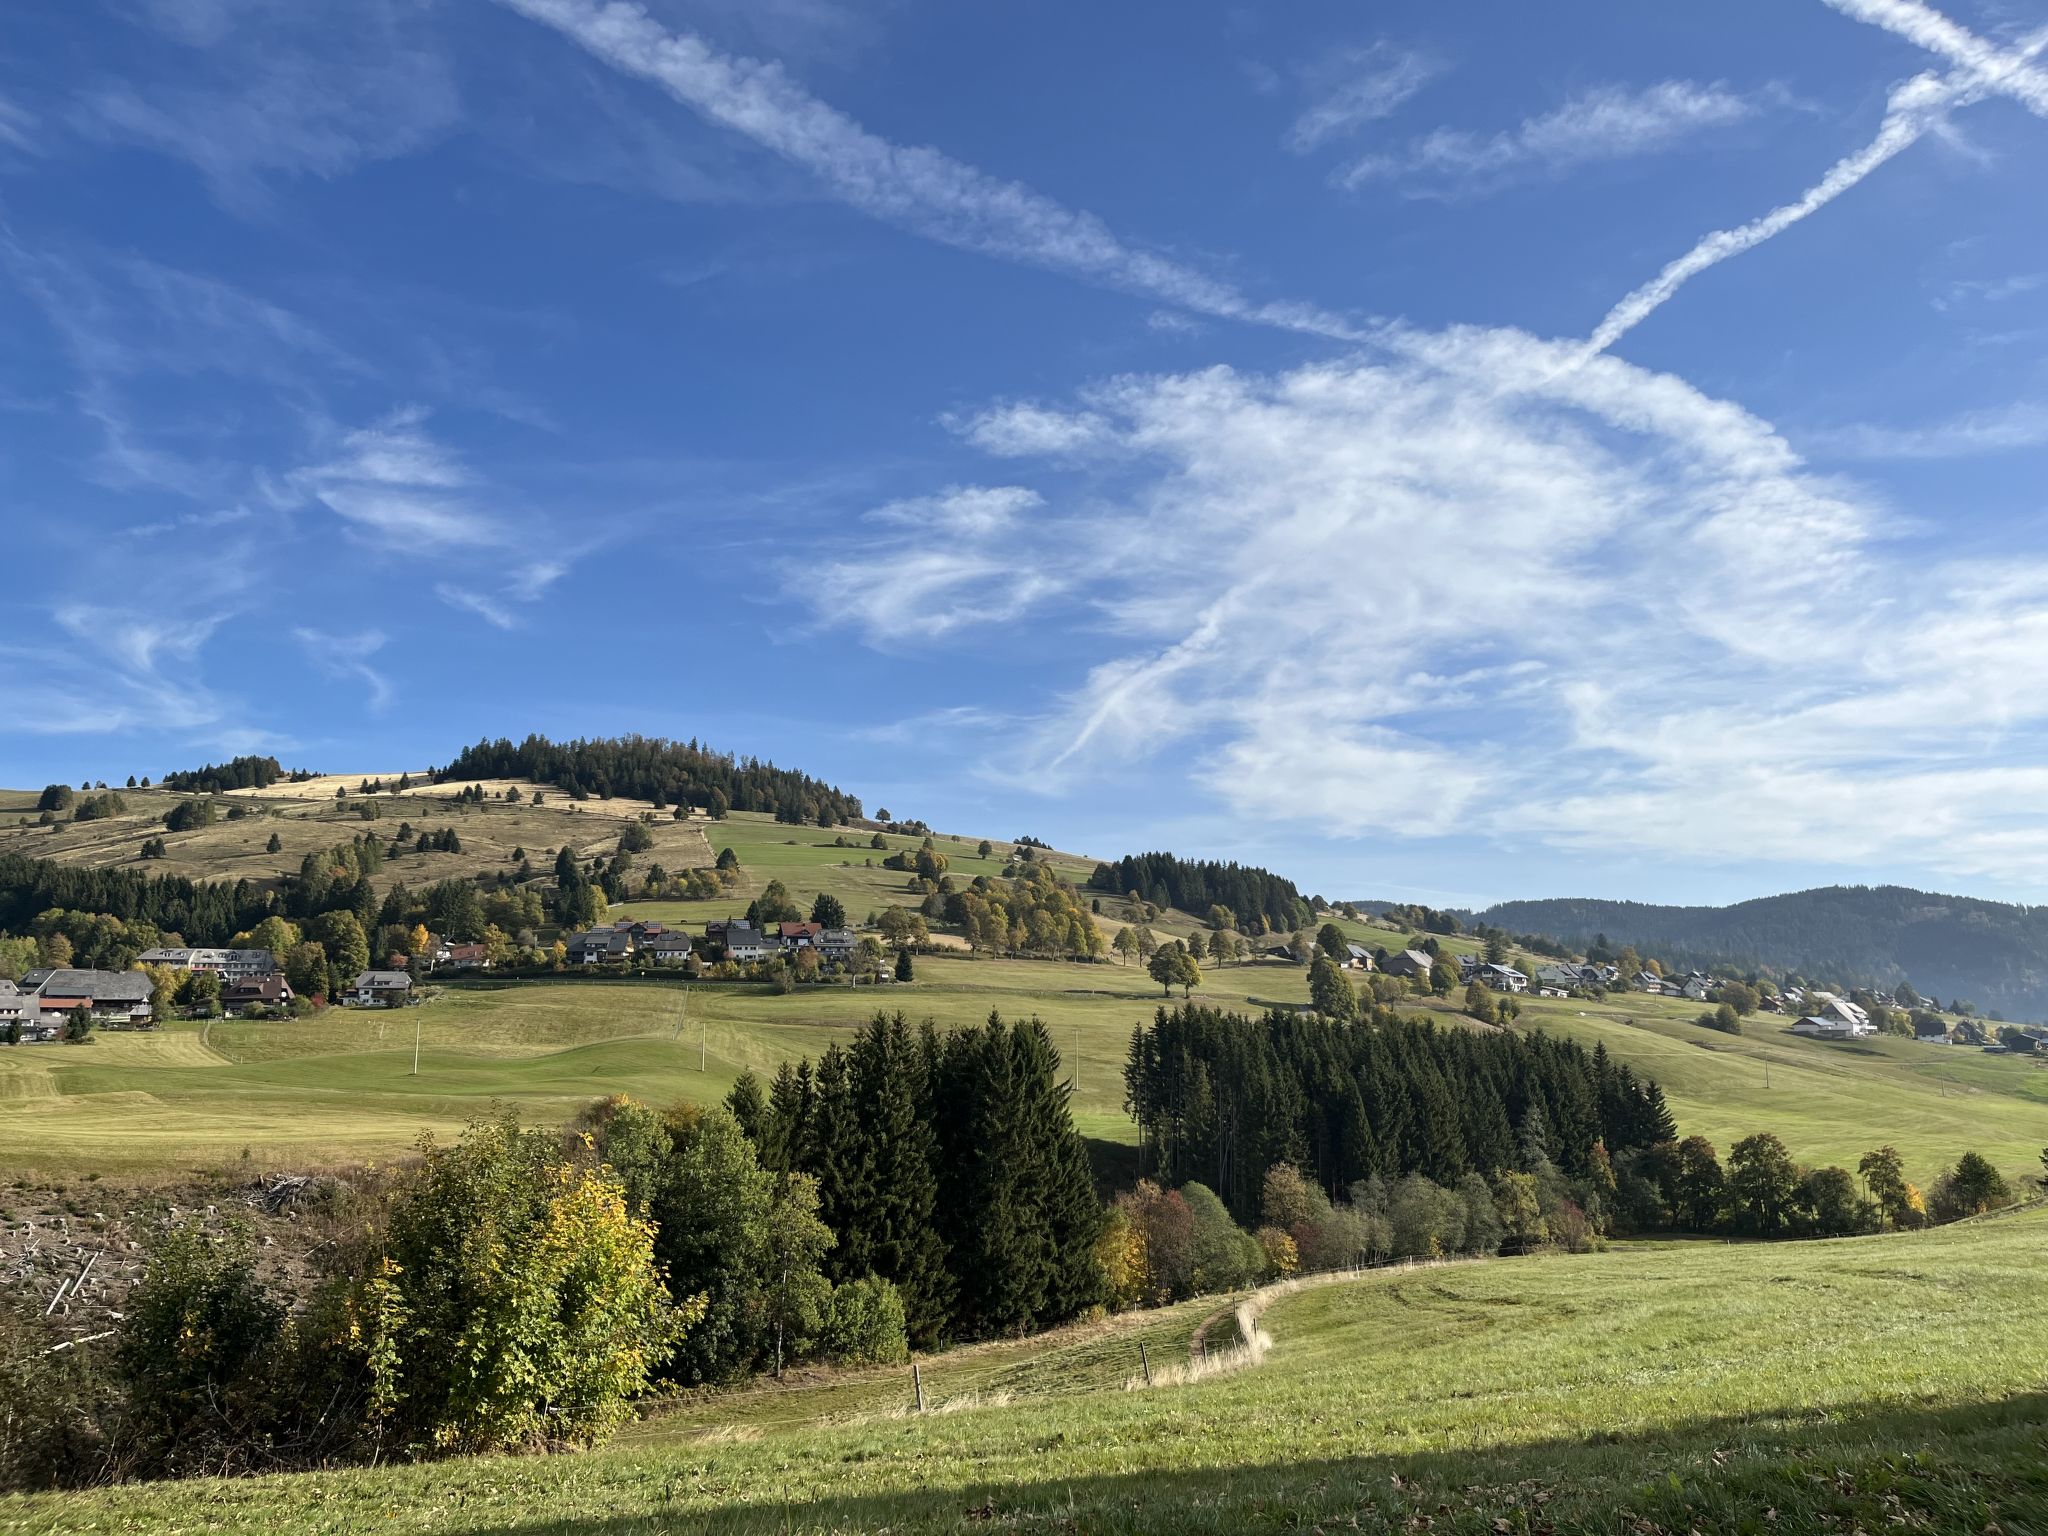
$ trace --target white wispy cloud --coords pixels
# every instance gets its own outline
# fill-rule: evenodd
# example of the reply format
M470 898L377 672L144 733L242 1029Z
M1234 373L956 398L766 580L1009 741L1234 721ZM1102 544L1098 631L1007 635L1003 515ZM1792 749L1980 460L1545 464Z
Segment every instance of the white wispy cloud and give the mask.
M1989 91L2009 96L2039 115L2048 116L2048 73L2034 66L2031 55L2022 50L2003 50L1983 40L1920 0L1824 0L1829 6L1855 19L1876 25L1960 66L1970 79Z
M1861 424L1806 434L1809 448L1836 458L1872 460L1901 459L1945 459L2024 449L2048 444L2048 403L2021 402L2008 405L1966 412L1923 426L1885 426Z
M137 143L192 164L222 203L244 211L261 205L273 176L341 176L362 163L405 155L450 127L460 112L452 78L421 26L421 9L384 0L312 0L289 6L242 4L157 4L141 14L166 36L149 55L148 78L108 80L79 94L73 125L87 135Z
M463 492L474 483L472 474L456 455L427 432L425 411L409 406L372 425L344 433L333 457L290 475L280 493L286 505L311 499L363 533L431 549L488 548L503 543L504 530Z
M40 151L41 145L38 132L40 124L36 115L5 95L0 95L0 144L21 151L33 153Z
M1723 84L1669 80L1638 90L1610 84L1577 95L1552 111L1526 119L1515 129L1489 135L1441 128L1393 152L1369 154L1339 172L1339 182L1352 187L1374 180L1411 182L1466 193L1489 190L1530 171L1556 171L1588 163L1664 153L1701 132L1733 126L1754 118L1781 97L1781 92L1742 94Z
M443 602L456 609L476 616L498 629L509 631L520 627L520 620L502 603L486 594L448 582L436 583L435 593Z
M1014 486L988 487L950 487L937 495L891 502L866 514L869 521L893 525L930 536L986 536L1013 529L1022 514L1043 506L1043 499L1035 490Z
M1359 339L1360 326L1311 304L1251 300L1233 286L1169 257L1129 244L1092 213L1074 210L1020 183L997 178L932 148L899 145L874 134L795 83L778 64L723 54L697 35L667 29L638 5L619 0L500 0L508 7L559 31L619 70L650 81L699 114L805 169L841 200L884 222L948 245L1068 273L1116 289L1139 293L1197 313L1342 339Z
M1226 368L1106 380L1065 403L1035 402L1027 435L989 432L1024 489L1032 462L1086 483L1011 520L993 517L921 539L893 521L857 523L843 547L788 574L790 595L891 649L940 642L957 655L1037 627L1085 636L1100 660L1003 732L986 771L1017 787L1048 793L1126 773L1177 775L1211 791L1241 818L1355 834L1492 836L1711 859L1897 859L1956 873L2048 871L2048 813L2007 797L2048 786L2048 704L2006 684L2048 638L2048 548L2013 549L1998 570L1943 555L1866 491L1812 469L1769 423L1674 378L1508 330L1390 333L1385 354L1261 375ZM1941 623L1910 626L1870 594L1906 590ZM1077 465L1054 424L1065 413L1099 452ZM970 442L1021 407L1012 402L954 424Z
M2017 273L1999 279L1960 279L1949 283L1933 301L1933 308L1945 312L1972 303L1989 304L2000 303L2040 289L2048 283L2048 272Z
M371 661L386 645L386 636L376 628L352 632L332 632L301 626L292 632L315 669L331 678L363 688L364 701L370 712L381 713L392 701L395 691L388 677L371 665Z
M992 553L993 547L1030 534L1026 515L1043 507L1039 493L1022 487L953 486L933 496L893 501L868 512L862 520L885 531L856 550L788 566L785 576L816 590L818 611L862 630L874 643L886 644L930 638L1022 613L1062 585L1059 578L1034 561L1021 565Z
M1308 83L1316 99L1297 116L1287 136L1288 145L1297 153L1309 153L1334 139L1350 136L1368 124L1388 118L1445 71L1443 63L1430 54L1382 42L1360 49L1349 49L1321 61L1308 72Z
M1924 136L1945 126L1952 111L1979 101L1998 91L2031 90L2032 62L2048 45L2048 29L2043 29L2009 51L1986 59L1972 50L1972 59L1944 76L1922 73L1893 90L1877 133L1867 145L1841 159L1799 197L1743 225L1711 233L1614 306L1587 339L1587 353L1602 352L1664 304L1695 276L1784 232L1850 190ZM1828 0L1840 9L1927 11L1907 0Z

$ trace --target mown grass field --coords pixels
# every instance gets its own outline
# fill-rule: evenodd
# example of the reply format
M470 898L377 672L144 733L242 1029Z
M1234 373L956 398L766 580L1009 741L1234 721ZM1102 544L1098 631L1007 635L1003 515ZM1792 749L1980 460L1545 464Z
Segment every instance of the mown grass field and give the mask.
M402 1150L424 1128L450 1132L498 1100L538 1123L566 1121L595 1098L621 1091L652 1102L722 1098L742 1068L767 1077L781 1061L818 1053L884 1008L950 1026L978 1023L992 1011L1045 1017L1079 1082L1075 1116L1085 1135L1129 1142L1136 1134L1121 1110L1121 1069L1131 1029L1158 1005L1161 990L1134 967L926 956L911 985L811 988L780 997L759 986L582 980L452 987L419 1008L394 1011L331 1010L308 1020L174 1025L154 1034L99 1032L89 1044L0 1050L0 1159L43 1175L96 1171L151 1178L249 1157L260 1165L345 1162ZM1214 970L1196 999L1249 1009L1248 997L1304 1001L1304 973L1290 965L1263 963ZM420 1072L412 1073L416 1026Z
M1128 1144L1136 1134L1123 1112L1121 1071L1131 1031L1162 1002L1160 991L1136 966L923 956L911 985L809 988L783 997L753 985L582 980L452 986L420 1008L393 1012L336 1010L302 1021L178 1024L156 1034L99 1033L87 1046L48 1045L0 1051L0 1158L45 1177L92 1171L149 1179L249 1158L261 1166L342 1163L399 1152L424 1128L449 1133L496 1100L537 1123L561 1123L599 1097L620 1091L653 1102L720 1099L743 1068L768 1077L782 1061L817 1054L883 1008L950 1027L980 1022L990 1012L1044 1018L1076 1079L1075 1119L1087 1136ZM1964 1150L1979 1149L2014 1177L2036 1172L2048 1135L2048 1072L2020 1060L1888 1040L1847 1045L1789 1036L1779 1021L1750 1020L1748 1034L1731 1038L1690 1024L1696 1005L1633 997L1599 1005L1531 1001L1520 1023L1596 1041L1663 1082L1682 1132L1706 1134L1723 1149L1752 1130L1776 1130L1802 1161L1848 1165L1881 1141L1896 1144L1923 1185ZM1266 962L1209 969L1195 1000L1245 1012L1306 999L1305 973L1290 964ZM1448 1027L1471 1027L1446 1007L1434 1011ZM421 1069L412 1074L416 1025Z
M1112 1532L1366 1531L1735 1533L1875 1530L2036 1533L2048 1528L2048 1332L2038 1322L2048 1211L2036 1210L1928 1233L1800 1245L1647 1244L1576 1258L1547 1256L1370 1275L1281 1297L1264 1316L1274 1346L1263 1364L1186 1386L1124 1391L1140 1335L1169 1349L1190 1330L1196 1306L984 1350L983 1379L1014 1381L1014 1393L973 1387L982 1405L920 1416L907 1413L908 1376L835 1378L704 1401L597 1454L546 1460L492 1459L0 1501L0 1530L27 1532L441 1532L496 1536L650 1536L654 1533L1017 1530ZM928 1363L935 1384L952 1368L944 1355Z

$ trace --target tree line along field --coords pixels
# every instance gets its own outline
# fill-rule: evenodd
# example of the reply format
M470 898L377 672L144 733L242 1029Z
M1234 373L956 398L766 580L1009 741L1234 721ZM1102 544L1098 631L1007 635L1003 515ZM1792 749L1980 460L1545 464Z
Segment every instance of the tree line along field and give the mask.
M840 1373L718 1397L715 1415L690 1402L603 1452L537 1461L489 1459L13 1498L0 1503L0 1531L267 1533L280 1525L326 1536L414 1530L497 1536L652 1536L656 1532L952 1531L966 1527L1132 1532L1375 1531L1708 1533L1876 1529L2027 1533L2048 1527L2048 1332L2033 1325L2048 1210L2036 1208L1926 1232L1802 1244L1634 1243L1604 1254L1506 1259L1378 1272L1306 1286L1268 1301L1259 1326L1271 1345L1262 1362L1185 1384L1130 1390L1142 1338L1154 1363L1187 1347L1200 1303L929 1360L927 1414L911 1413L908 1373Z
M1120 1073L1131 1031L1162 999L1140 967L952 955L921 956L911 986L804 988L784 997L747 985L652 983L611 983L582 979L452 987L422 1008L394 1014L341 1011L284 1023L220 1021L141 1036L102 1033L90 1046L0 1051L0 1154L48 1176L95 1171L164 1177L248 1154L268 1164L347 1162L403 1149L423 1127L448 1132L496 1099L519 1106L536 1122L561 1122L594 1098L621 1091L649 1101L718 1099L744 1068L766 1078L782 1061L816 1053L883 1007L949 1026L980 1022L990 1011L1043 1017L1077 1070L1076 1123L1096 1141L1134 1143ZM1705 1134L1722 1148L1754 1130L1775 1130L1802 1162L1850 1166L1875 1144L1893 1142L1922 1186L1966 1148L1980 1150L2011 1177L2032 1172L2048 1135L2048 1072L2020 1060L1902 1041L1822 1042L1791 1036L1777 1017L1752 1015L1740 1037L1698 1028L1699 1004L1623 993L1598 1002L1525 999L1517 1028L1543 1028L1596 1043L1663 1084L1682 1134ZM452 784L381 796L381 819L364 824L352 808L361 776L336 776L224 796L275 811L167 837L173 858L149 864L220 879L243 867L252 879L295 872L304 853L371 827L388 836L401 819L459 830L461 853L393 856L378 879L411 883L509 869L519 847L539 869L566 842L584 856L612 850L620 827L650 806L625 799L575 802L542 787L546 800L459 805ZM908 875L879 867L884 852L916 847L922 838L890 831L877 851L865 829L793 827L756 813L676 822L664 812L636 869L706 864L725 846L740 857L740 884L711 901L630 901L612 912L691 925L739 913L770 879L781 879L805 908L820 891L838 897L856 922L884 905L917 901ZM1207 965L1194 1000L1249 1013L1307 1002L1306 973L1288 962ZM79 826L6 828L0 807L0 849L47 841L86 861L140 843L143 814ZM976 838L936 836L956 878L1002 874L1007 842L982 859ZM1357 942L1398 949L1407 936L1382 922L1337 921ZM1085 882L1094 860L1040 850L1067 880ZM1197 919L1168 910L1150 923L1162 938L1192 932ZM1097 920L1106 937L1127 920L1122 899L1105 893ZM1449 1002L1415 999L1450 1027L1477 1027ZM1440 939L1452 954L1477 950L1475 939ZM131 805L186 797L121 792ZM286 845L277 856L261 853L272 829ZM419 1025L420 1073L413 1075L414 1024Z

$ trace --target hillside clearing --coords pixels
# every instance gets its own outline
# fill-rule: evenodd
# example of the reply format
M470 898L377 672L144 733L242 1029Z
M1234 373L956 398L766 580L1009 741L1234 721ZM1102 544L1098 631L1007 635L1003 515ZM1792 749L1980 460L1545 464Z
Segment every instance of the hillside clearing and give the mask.
M997 1528L1148 1532L1330 1529L1508 1531L1915 1529L2028 1532L2047 1520L2048 1333L2010 1323L2038 1308L2037 1276L2048 1211L2040 1210L1914 1235L1784 1245L1644 1244L1577 1258L1546 1256L1368 1276L1279 1298L1265 1316L1275 1343L1265 1365L1183 1387L1131 1393L1082 1370L1064 1391L1014 1395L943 1414L895 1415L846 1378L720 1398L599 1454L534 1461L494 1459L13 1499L0 1504L0 1530L270 1532L426 1531L527 1536L637 1536L680 1529L745 1532ZM1045 1373L1087 1348L1135 1357L1134 1339L1114 1327L1041 1341ZM1184 1310L1157 1318L1169 1338L1189 1324Z

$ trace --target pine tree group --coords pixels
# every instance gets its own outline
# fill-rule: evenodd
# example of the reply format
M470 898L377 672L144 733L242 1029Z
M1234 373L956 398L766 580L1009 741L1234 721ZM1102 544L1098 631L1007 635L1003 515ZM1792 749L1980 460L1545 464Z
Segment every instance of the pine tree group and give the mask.
M821 1217L839 1239L824 1263L827 1276L840 1283L869 1273L893 1282L902 1296L909 1335L921 1347L950 1340L1015 1335L1071 1318L1102 1299L1094 1249L1103 1219L1082 1140L1073 1128L1056 1049L1039 1020L1008 1023L992 1013L986 1025L942 1035L929 1023L916 1031L899 1014L878 1016L846 1048L832 1047L817 1061L782 1067L770 1089L759 1136L764 1165L817 1178Z
M1574 1180L1593 1177L1601 1158L1673 1140L1675 1132L1659 1086L1568 1041L1538 1034L1445 1031L1379 1009L1358 1025L1280 1008L1254 1020L1201 1005L1160 1009L1153 1023L1134 1030L1125 1072L1127 1101L1142 1130L1147 1166L1169 1185L1196 1180L1215 1190L1240 1221L1257 1216L1266 1169L1291 1162L1328 1191L1371 1177L1393 1180L1417 1172L1448 1189L1466 1175L1527 1166L1532 1135L1546 1158Z

